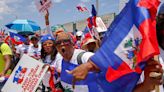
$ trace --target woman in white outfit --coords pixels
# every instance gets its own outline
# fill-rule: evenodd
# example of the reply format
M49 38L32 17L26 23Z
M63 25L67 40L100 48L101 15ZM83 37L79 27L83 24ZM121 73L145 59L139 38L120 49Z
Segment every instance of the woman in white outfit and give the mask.
M44 36L41 38L42 47L41 52L41 58L43 62L44 63L49 66L50 66L50 69L55 69L55 71L54 80L53 78L55 85L59 85L57 86L62 88L60 84L59 74L57 73L60 73L61 69L61 65L62 57L58 53L55 47L54 42L55 39L49 34ZM45 88L48 88L48 91L52 90L50 88L49 81L51 73L48 71L45 75L42 81L43 82L42 91L43 92L45 92Z

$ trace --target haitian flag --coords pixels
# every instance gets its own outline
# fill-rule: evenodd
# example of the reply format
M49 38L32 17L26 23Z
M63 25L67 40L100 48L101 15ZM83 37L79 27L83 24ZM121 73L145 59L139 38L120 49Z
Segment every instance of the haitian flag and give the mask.
M79 10L77 11L84 12L89 10L84 6L78 5L76 8Z
M85 34L89 33L89 28L86 26L83 32Z
M90 17L87 19L88 23L88 27L89 27L91 31L94 25L95 28L96 27L97 27L96 21L96 17L97 13L95 8L93 4L92 6L91 17Z
M155 16L157 11L157 8L160 2L157 0L130 0L126 5L119 15L116 18L108 29L108 30L103 40L101 48L96 52L94 56L91 57L91 59L101 70L102 71L99 78L101 82L99 82L105 91L106 92L110 91L113 92L132 92L137 83L141 73L144 68L146 60L153 57L155 55L159 54L159 50L156 38Z
M13 39L24 42L27 41L25 40L27 39L22 36L16 33L10 32L8 33L10 33L10 37Z

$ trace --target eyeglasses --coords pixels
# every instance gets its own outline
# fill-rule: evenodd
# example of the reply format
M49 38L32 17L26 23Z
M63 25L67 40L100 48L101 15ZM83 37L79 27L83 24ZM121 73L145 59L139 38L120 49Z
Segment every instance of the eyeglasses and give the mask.
M71 42L70 39L66 39L64 40L60 40L55 42L56 45L61 45L62 42L64 46L65 45L71 44L69 43Z

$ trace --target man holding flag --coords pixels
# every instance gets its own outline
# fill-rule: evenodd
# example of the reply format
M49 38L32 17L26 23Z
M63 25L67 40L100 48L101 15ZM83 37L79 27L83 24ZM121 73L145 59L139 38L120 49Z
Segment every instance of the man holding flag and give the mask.
M163 72L160 64L152 59L154 56L159 54L159 50L158 45L156 38L156 33L155 20L158 4L159 6L159 1L157 0L130 0L122 11L116 18L109 28L108 31L105 36L101 47L95 54L95 55L90 58L90 61L77 67L73 70L68 72L73 75L75 79L74 81L77 80L85 79L89 71L95 71L95 70L99 71L99 83L105 92L111 91L112 92L130 92L134 91L139 92L149 92L154 89L155 85L158 85L162 83L161 77ZM137 83L143 70L144 70L145 79L143 83L137 85ZM152 76L151 72L155 72L155 76L154 73Z

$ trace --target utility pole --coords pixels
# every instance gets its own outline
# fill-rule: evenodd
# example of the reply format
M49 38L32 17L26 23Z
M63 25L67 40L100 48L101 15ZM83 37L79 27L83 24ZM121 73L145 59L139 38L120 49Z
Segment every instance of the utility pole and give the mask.
M99 0L96 0L96 6L97 14L98 16L99 6Z

